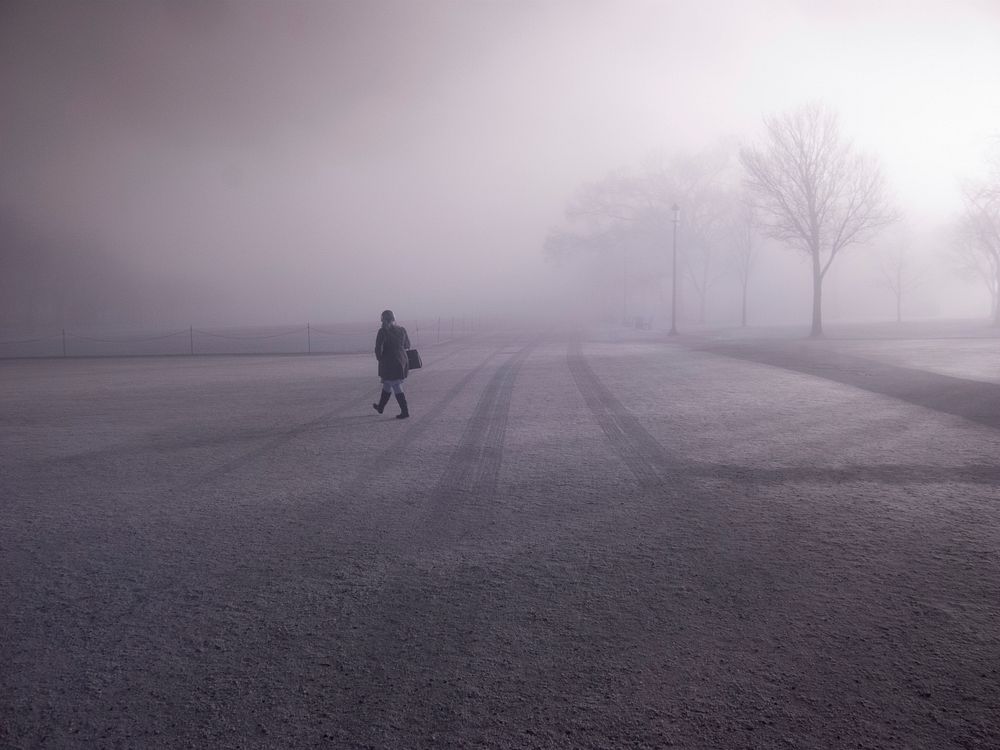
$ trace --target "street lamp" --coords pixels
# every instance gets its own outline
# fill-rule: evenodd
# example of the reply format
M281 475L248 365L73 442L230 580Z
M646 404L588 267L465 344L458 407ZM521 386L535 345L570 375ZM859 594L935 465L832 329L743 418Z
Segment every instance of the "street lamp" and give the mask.
M672 287L671 310L671 326L669 335L678 335L676 324L677 292L677 231L680 218L680 207L675 202L672 206L673 218L673 244L672 267Z

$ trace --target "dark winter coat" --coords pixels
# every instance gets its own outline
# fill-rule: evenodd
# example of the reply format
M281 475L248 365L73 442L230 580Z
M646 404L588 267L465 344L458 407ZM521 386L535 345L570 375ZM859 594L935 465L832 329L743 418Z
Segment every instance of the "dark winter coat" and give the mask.
M375 355L378 361L378 376L383 380L397 380L406 378L408 374L408 360L406 350L410 348L410 343L407 332L404 327L393 324L380 328L376 336L375 347Z

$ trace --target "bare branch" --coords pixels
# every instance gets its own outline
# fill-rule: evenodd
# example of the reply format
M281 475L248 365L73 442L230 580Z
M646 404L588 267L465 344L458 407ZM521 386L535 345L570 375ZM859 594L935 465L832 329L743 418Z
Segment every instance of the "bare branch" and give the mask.
M739 156L746 173L745 185L754 198L754 204L764 226L764 233L806 253L812 262L814 281L813 333L821 334L821 308L819 296L822 280L836 257L848 246L867 241L879 230L896 219L898 215L889 207L883 175L876 160L857 153L850 142L841 137L836 113L818 104L810 104L780 116L766 118L764 140L760 146L744 148Z

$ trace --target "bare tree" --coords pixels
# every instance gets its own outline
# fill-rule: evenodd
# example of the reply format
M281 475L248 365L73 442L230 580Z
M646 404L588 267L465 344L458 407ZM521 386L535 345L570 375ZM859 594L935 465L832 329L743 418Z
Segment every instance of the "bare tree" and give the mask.
M852 144L841 137L837 115L822 105L810 104L786 114L765 119L765 136L762 146L744 148L739 155L746 172L746 185L755 198L767 235L804 252L811 260L813 284L812 336L822 336L822 282L833 261L845 247L868 240L876 231L895 220L896 214L888 205L883 175L876 159L856 152Z
M989 161L987 177L982 180L968 183L962 192L966 210L959 223L958 233L957 256L961 267L967 276L979 277L984 281L991 295L992 307L991 314L994 326L1000 326L1000 152L996 152Z
M890 290L894 297L897 323L902 322L902 307L904 296L918 286L922 280L924 270L913 266L908 244L899 242L880 253L878 269L879 277L878 281L879 285Z
M966 215L960 219L956 228L954 242L951 249L952 258L961 277L983 283L990 296L990 316L995 322L998 312L998 296L1000 292L998 281L1000 274L1000 263L996 254L990 252L989 247L982 244L974 223Z
M701 324L705 322L710 290L727 274L728 269L724 264L722 249L727 242L726 227L729 220L731 202L722 190L714 190L710 192L692 192L687 195L686 202L688 206L683 259L688 278L698 298L698 319Z

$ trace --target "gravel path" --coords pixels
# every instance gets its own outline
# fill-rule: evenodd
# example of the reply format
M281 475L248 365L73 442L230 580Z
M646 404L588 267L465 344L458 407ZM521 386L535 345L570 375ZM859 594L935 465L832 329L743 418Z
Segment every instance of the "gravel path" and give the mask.
M413 419L399 421L370 409L378 387L369 356L217 357L0 362L0 746L15 748L173 747L500 748L1000 748L1000 383L984 365L982 342L801 342L613 341L552 333L446 343L423 351L426 366L407 381Z

